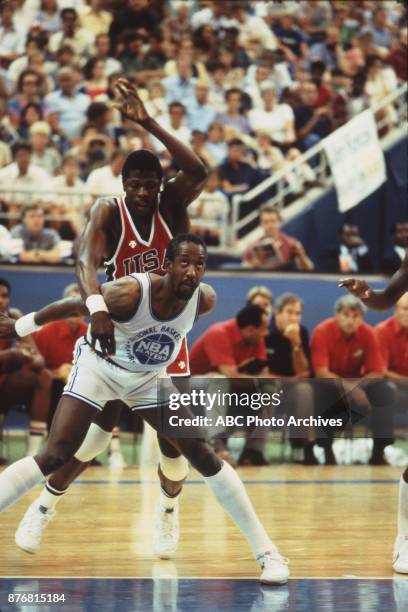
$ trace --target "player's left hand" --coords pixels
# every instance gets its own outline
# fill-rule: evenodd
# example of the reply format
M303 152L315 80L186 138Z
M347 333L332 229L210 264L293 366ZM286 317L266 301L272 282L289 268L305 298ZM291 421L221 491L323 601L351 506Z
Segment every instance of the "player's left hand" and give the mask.
M138 94L136 87L126 79L121 78L116 81L115 86L121 95L122 99L120 104L115 105L122 113L127 118L142 124L150 118L142 101Z
M354 278L344 278L346 279L341 279L338 285L339 287L343 287L350 293L356 297L363 300L369 298L372 292L372 291L366 281L362 280L358 280Z
M15 326L16 320L7 316L7 315L0 313L0 339L13 339L18 337L18 336L15 330Z

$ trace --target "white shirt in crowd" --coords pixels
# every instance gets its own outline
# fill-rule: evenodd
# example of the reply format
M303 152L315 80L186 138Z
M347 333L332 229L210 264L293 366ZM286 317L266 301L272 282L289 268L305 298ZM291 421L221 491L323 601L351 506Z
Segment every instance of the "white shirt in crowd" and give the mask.
M27 172L24 176L20 176L17 164L14 162L0 169L0 188L2 191L5 199L18 203L28 203L27 198L27 191L34 201L45 201L49 200L49 196L35 193L39 188L45 188L49 183L49 175L43 169L38 167L31 163L28 168ZM17 189L22 188L22 193L15 193L7 192L7 188L11 185Z
M273 110L269 112L258 108L252 109L248 114L248 118L251 129L256 132L256 131L261 130L268 133L268 134L275 142L285 142L287 139L287 131L286 127L289 122L294 123L294 114L292 108L286 104L277 104Z
M203 191L196 200L191 203L188 208L189 217L195 221L197 221L199 226L199 221L209 221L226 222L229 211L229 205L227 197L219 190L213 192Z
M171 134L185 144L189 146L191 137L191 131L186 125L182 125L177 130L170 125L170 121L168 115L163 115L157 119L159 124L167 130ZM156 138L152 137L151 141L154 148L157 153L160 153L167 148Z
M123 195L124 193L121 175L117 176L114 175L110 163L109 165L103 166L92 171L87 178L86 185L88 193L95 195Z

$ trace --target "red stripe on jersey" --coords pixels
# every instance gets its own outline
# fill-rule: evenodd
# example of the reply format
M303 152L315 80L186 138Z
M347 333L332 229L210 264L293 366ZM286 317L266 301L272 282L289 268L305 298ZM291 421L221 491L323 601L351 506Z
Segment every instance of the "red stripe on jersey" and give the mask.
M117 201L119 209L121 222L121 235L115 252L112 258L105 263L108 280L117 279L132 273L144 273L149 272L164 273L163 267L166 248L172 236L168 227L158 209L153 213L150 235L147 241L142 239L135 225L127 208L124 198L118 198Z

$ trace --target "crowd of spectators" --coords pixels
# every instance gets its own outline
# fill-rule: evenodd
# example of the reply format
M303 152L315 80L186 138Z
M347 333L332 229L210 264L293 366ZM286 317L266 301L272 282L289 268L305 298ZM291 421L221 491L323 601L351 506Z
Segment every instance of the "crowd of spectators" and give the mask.
M167 151L139 126L124 119L116 108L115 80L123 75L136 84L149 113L182 141L190 145L211 171L208 187L191 210L193 226L211 244L220 244L219 225L228 223L231 195L246 191L287 164L360 111L381 100L407 79L407 44L406 11L403 3L370 1L230 2L164 0L6 0L0 6L0 195L1 211L0 250L8 259L29 261L21 244L22 231L28 233L24 204L40 206L54 237L47 248L37 248L35 235L29 241L37 253L31 261L51 261L41 256L48 248L61 261L70 253L67 243L75 240L91 203L98 194L116 194L122 191L120 172L126 154L139 147L149 148L160 157L168 179L177 171ZM295 173L289 173L284 180L298 193L315 180L313 168L306 163ZM305 267L305 259L298 252L295 265ZM385 109L392 122L395 111L391 105ZM24 230L13 230L20 223Z

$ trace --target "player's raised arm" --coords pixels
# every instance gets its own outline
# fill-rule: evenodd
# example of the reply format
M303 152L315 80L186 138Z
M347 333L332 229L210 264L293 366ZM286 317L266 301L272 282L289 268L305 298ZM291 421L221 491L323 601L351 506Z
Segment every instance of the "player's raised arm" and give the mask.
M386 310L390 308L401 298L404 293L408 291L408 256L405 257L400 268L392 277L389 283L385 289L377 291L370 288L366 281L352 278L347 278L340 281L339 286L347 289L350 293L359 298L370 308L377 310Z
M111 226L113 213L111 204L104 200L99 200L92 208L89 220L81 238L77 265L76 269L78 283L83 300L87 304L91 317L91 335L93 344L99 341L102 353L115 354L114 328L105 302L102 296L97 271L106 253L109 233Z
M190 148L186 146L156 122L147 112L143 103L139 97L136 88L130 83L124 79L119 79L116 85L123 98L122 103L119 107L124 116L140 124L151 134L163 143L173 158L180 170L175 178L167 183L163 191L161 201L161 209L170 219L177 233L184 232L188 230L188 220L186 208L201 192L207 178L207 169L201 161Z

